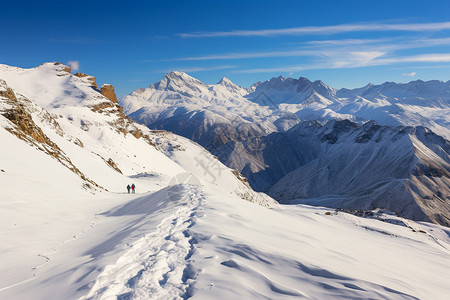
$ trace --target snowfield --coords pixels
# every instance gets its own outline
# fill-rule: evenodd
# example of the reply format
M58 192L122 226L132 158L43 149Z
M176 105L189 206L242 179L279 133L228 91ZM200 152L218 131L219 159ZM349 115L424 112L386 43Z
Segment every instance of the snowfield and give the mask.
M21 276L16 275L16 281L6 281L17 271L14 265L5 268L2 260L2 286L0 296L5 299L184 299L287 299L291 298L330 299L349 298L368 299L446 299L448 292L448 279L450 275L450 231L446 228L426 223L418 223L389 215L381 215L391 222L357 217L349 214L305 206L287 206L269 209L221 192L211 185L187 185L165 187L157 191L133 195L115 194L102 201L91 199L97 206L96 213L88 213L85 220L71 216L81 214L80 210L67 215L72 219L72 228L63 227L65 220L54 220L53 234L74 236L57 244L48 240L43 236L29 246L29 258L37 245L49 249L39 252L29 270L24 269ZM28 255L17 253L10 257L10 262L19 262ZM44 217L51 220L53 214L47 212Z
M0 120L0 213L0 299L301 299L447 299L449 294L450 262L450 231L447 227L404 219L386 210L377 210L358 217L361 212L341 211L303 205L279 205L270 197L253 191L239 172L229 169L199 145L185 138L163 131L153 131L126 118L117 104L102 96L86 77L79 78L67 72L64 65L50 63L31 69L23 69L0 65ZM136 184L136 194L126 194L126 184Z

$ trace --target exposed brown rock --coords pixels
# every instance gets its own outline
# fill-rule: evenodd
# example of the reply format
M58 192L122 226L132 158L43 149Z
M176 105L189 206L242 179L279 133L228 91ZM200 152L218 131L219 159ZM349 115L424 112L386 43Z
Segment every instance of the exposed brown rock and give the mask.
M122 172L118 167L114 161L110 158L105 162L109 165L115 170L119 173L122 174Z
M130 130L130 132L134 137L138 139L143 136L142 131L136 128L135 130Z
M93 76L83 73L77 72L79 73L75 73L74 75L80 78L87 77L87 79L92 86L93 87L96 89L97 89L96 78Z
M3 88L6 90L3 90L0 88L0 97L4 97L9 99L13 101L17 101L16 97L12 89L6 86L6 82L4 80L0 79L0 87L5 87Z
M80 139L76 138L74 141L74 144L78 145L79 147L84 148L84 144L83 143Z
M103 84L101 87L101 94L111 100L112 102L117 103L118 103L117 98L115 93L114 88L112 85L108 84Z
M101 92L104 96L108 97L111 101L106 102L102 102L94 105L90 105L91 110L95 112L104 114L109 115L115 115L117 118L113 121L107 123L118 132L124 135L130 134L139 139L141 138L145 141L152 146L156 146L152 140L148 135L143 133L141 129L136 126L135 122L123 113L123 108L117 103L117 99L112 85L104 84L101 88ZM105 91L110 91L114 95L113 99L109 98L105 93ZM83 77L86 74L74 74L79 77Z
M249 180L238 171L239 170L234 169L230 171L235 175L236 178L242 182L247 186L250 187L248 181Z
M91 110L95 112L99 112L102 113L106 112L107 109L111 109L116 107L115 104L114 104L110 102L103 102L98 104L90 106Z
M71 67L66 65L65 64L64 67L63 71L68 72L66 73L71 73ZM61 62L56 62L55 65L63 65Z

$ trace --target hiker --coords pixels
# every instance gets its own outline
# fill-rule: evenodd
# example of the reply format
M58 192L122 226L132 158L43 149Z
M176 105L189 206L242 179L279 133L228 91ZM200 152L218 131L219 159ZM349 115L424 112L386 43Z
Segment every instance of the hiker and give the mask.
M134 182L131 187L132 191L132 193L135 193L135 187Z
M127 186L128 193L130 193L130 190L131 188L129 184Z

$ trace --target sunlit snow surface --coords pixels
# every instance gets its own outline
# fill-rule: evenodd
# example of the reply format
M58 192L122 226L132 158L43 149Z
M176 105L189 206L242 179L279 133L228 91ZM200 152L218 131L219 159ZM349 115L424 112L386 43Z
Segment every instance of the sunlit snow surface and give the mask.
M402 220L394 216L386 215L395 224L307 206L285 206L269 209L220 192L213 186L205 184L203 186L187 185L163 188L157 191L135 195L109 195L109 199L95 204L98 213L87 212L84 218L78 215L87 208L75 210L67 214L77 226L62 226L66 220L57 220L50 211L40 217L51 221L56 225L52 232L74 236L39 254L36 262L28 264L39 269L31 271L25 268L16 279L31 279L15 286L2 288L0 296L5 299L117 299L183 299L191 296L195 299L282 299L297 298L326 299L347 298L372 299L445 299L448 294L448 286L450 255L449 230L435 225ZM17 271L14 265L4 268L2 263L2 283ZM30 253L38 246L45 247L50 243L42 236L30 246ZM11 255L11 261L20 262L22 257ZM11 236L1 239L11 244Z
M0 116L0 139L2 143L0 159L0 299L187 299L290 299L298 298L321 299L355 298L394 299L446 299L449 293L450 263L450 241L448 228L402 219L388 213L369 218L362 218L325 208L275 205L271 200L251 191L227 168L195 143L172 134L147 132L157 147L151 146L141 139L119 133L108 125L115 117L93 112L82 105L106 100L82 80L60 72L52 65L44 65L36 69L26 70L1 66L0 75L14 91L55 116L64 134L56 134L55 129L40 118L42 112L38 109L32 113L33 119L85 175L109 190L85 190L81 178L53 158L6 131L6 127L12 126L6 118ZM101 157L113 159L124 174L119 173L107 165ZM137 194L126 194L125 185L136 183ZM74 144L74 138L80 139L85 147ZM81 120L89 121L89 128L83 127ZM261 203L265 206L246 201L242 198Z

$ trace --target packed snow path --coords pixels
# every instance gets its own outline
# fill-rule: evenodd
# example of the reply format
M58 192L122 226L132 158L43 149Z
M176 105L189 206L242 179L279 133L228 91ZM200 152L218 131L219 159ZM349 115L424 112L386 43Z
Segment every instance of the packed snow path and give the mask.
M177 209L173 214L166 218L157 226L157 230L143 237L130 246L130 250L120 257L114 265L107 266L98 278L92 289L85 299L185 299L192 296L192 284L195 279L196 274L190 263L190 259L195 250L196 240L189 228L195 224L197 212L204 202L204 197L197 187L192 185L177 185L169 188L168 193L170 200L177 202Z

